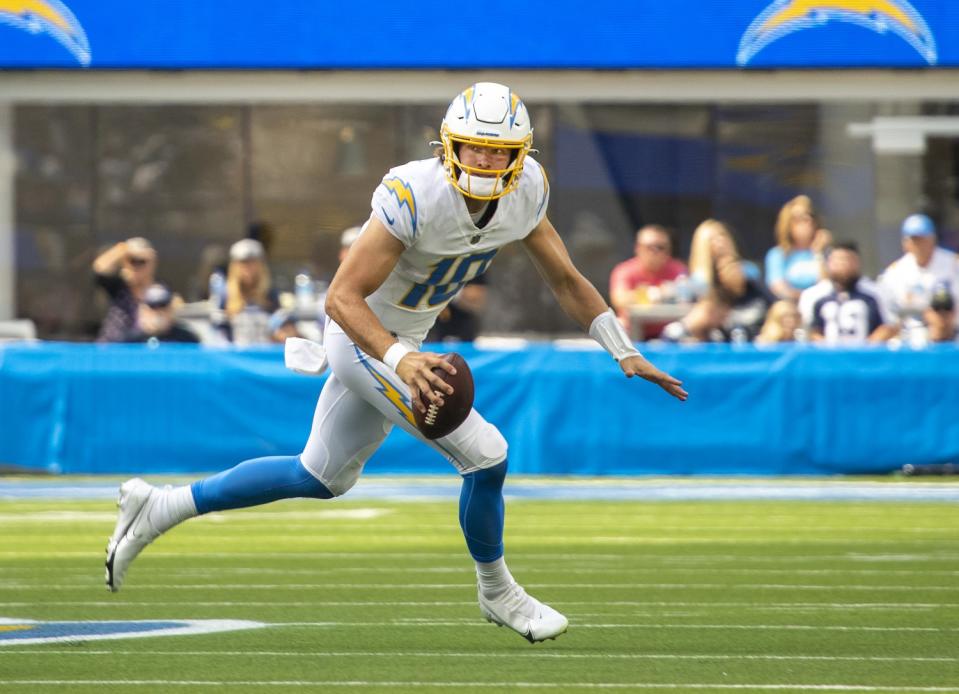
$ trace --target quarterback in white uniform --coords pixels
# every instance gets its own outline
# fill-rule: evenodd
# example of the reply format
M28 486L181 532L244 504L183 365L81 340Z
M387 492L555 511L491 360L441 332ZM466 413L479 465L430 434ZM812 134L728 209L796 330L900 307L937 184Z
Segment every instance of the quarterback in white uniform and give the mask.
M425 412L430 402L439 405L453 389L431 369L454 369L438 355L419 351L421 343L439 313L465 283L485 272L502 246L520 240L565 311L613 356L626 376L641 376L682 401L688 397L680 382L652 365L640 355L599 293L575 268L560 238L546 216L550 188L541 166L528 155L532 145L532 128L526 106L506 85L478 82L454 98L441 125L442 156L392 168L373 193L371 216L330 284L325 307L330 320L323 338L332 373L319 396L310 437L301 455L255 459L188 486L163 491L135 478L121 485L119 519L107 549L106 582L111 591L119 590L129 564L149 542L176 524L195 515L295 497L329 498L346 493L355 483L367 461L395 424L437 450L453 464L463 479L459 516L467 547L476 563L479 608L488 621L510 627L532 642L554 638L568 629L565 616L530 596L514 581L504 561L502 489L507 467L507 443L498 430L474 410L452 434L433 441L425 439L414 424L413 407Z

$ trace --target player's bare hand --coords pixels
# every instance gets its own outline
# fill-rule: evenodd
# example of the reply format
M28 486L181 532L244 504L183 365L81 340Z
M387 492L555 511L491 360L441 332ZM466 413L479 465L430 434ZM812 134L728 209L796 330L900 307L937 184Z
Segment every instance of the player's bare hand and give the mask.
M628 377L638 376L659 386L672 396L682 401L688 400L688 393L682 387L682 382L657 368L640 355L635 355L620 360L620 366L624 373Z
M440 368L451 374L456 374L456 369L439 355L433 353L411 352L403 357L397 365L396 371L400 378L410 387L412 400L415 407L425 414L428 408L428 402L440 406L444 405L443 394L449 395L453 393L453 387L433 372L433 368Z

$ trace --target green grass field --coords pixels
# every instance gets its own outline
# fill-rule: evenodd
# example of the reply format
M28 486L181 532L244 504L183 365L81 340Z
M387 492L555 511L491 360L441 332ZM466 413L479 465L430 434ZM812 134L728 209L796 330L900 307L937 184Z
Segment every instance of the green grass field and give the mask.
M508 630L487 624L478 614L472 570L456 521L456 502L348 501L288 502L193 520L158 540L134 563L122 592L110 595L103 586L103 546L113 527L113 506L107 501L0 501L0 617L17 620L240 619L268 623L266 628L206 635L0 646L0 692L66 692L497 691L605 689L647 691L959 691L959 504L844 502L630 502L510 501L507 520L507 558L519 582L570 617L570 631L555 641L532 645Z

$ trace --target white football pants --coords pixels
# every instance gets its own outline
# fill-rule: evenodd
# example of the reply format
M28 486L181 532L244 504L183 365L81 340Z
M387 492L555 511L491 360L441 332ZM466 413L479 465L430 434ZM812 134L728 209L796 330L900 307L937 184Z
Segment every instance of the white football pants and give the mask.
M409 387L389 367L361 351L335 322L329 321L324 337L324 345L332 372L322 390L317 403L310 436L301 455L302 464L335 495L342 495L356 483L366 462L382 443L395 424L433 448L451 462L461 475L497 465L507 457L507 443L498 430L473 409L463 424L448 436L432 441L424 438L414 424ZM415 350L418 345L406 344Z

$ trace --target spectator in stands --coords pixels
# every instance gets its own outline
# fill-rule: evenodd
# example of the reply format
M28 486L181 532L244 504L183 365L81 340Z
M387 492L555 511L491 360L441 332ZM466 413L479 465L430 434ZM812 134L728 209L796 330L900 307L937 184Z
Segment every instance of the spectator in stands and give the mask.
M959 333L956 322L955 299L948 285L939 284L934 289L929 306L924 313L925 322L928 329L928 341L936 343L959 342Z
M243 239L233 244L230 249L230 262L228 268L225 292L211 319L218 323L217 328L226 339L237 345L266 344L271 342L269 323L270 315L279 308L278 294L271 284L270 272L266 264L263 246L255 239Z
M862 344L866 342L885 342L897 333L896 321L886 306L885 301L874 284L861 277L860 257L855 243L846 242L834 244L827 256L826 265L827 276L832 284L832 291L816 301L813 307L812 340L832 344Z
M134 237L116 244L97 256L92 266L97 284L109 295L109 306L98 336L99 342L122 342L137 325L139 303L145 290L154 282L157 260L156 252L150 242L141 237Z
M277 234L275 228L272 223L264 220L258 220L251 223L248 228L247 237L260 243L263 250L264 259L268 259L271 255Z
M759 344L771 344L795 341L803 337L800 313L795 303L787 300L779 300L772 304L767 313L765 321L755 341Z
M730 311L729 305L718 297L715 292L710 291L700 298L686 316L665 326L660 337L667 342L695 343L702 342L725 342L731 339L730 333L724 330Z
M697 288L701 298L686 317L667 326L663 331L663 338L673 341L748 341L755 337L774 298L760 279L758 267L741 257L729 226L711 218L699 225L693 235L690 262L691 280Z
M901 227L903 255L887 267L879 279L879 285L893 313L899 322L906 340L911 330L924 330L925 311L930 305L934 288L939 285L947 286L955 302L959 288L959 256L955 253L937 246L936 226L928 216L921 214L914 214L905 219Z
M290 337L301 337L296 322L296 317L293 311L285 309L279 309L270 316L268 324L271 341L275 343L285 343L286 339Z
M820 299L830 294L833 290L833 285L827 276L825 277L811 287L802 291L798 300L797 305L801 318L802 326L807 332L811 330L813 319L813 310L816 302Z
M636 304L656 304L663 299L662 287L667 283L673 283L679 278L688 274L686 266L680 261L672 257L672 245L669 232L661 225L646 225L636 232L633 257L619 264L613 270L610 277L610 294L611 304L624 326L630 328L629 308ZM651 323L644 326L644 336L648 338L658 337L664 327L662 323Z
M220 243L210 243L203 247L199 255L199 261L194 272L188 280L186 294L187 301L195 302L215 298L211 295L221 294L224 287L228 261L228 248Z
M198 343L199 339L195 333L176 321L176 310L181 301L165 284L156 283L149 286L144 292L138 308L138 324L126 337L125 342L165 342Z
M765 260L765 281L769 288L778 298L797 301L801 292L815 284L823 275L823 253L831 241L831 234L820 226L812 201L806 195L801 195L785 203L778 216L776 226L777 245L767 252Z

